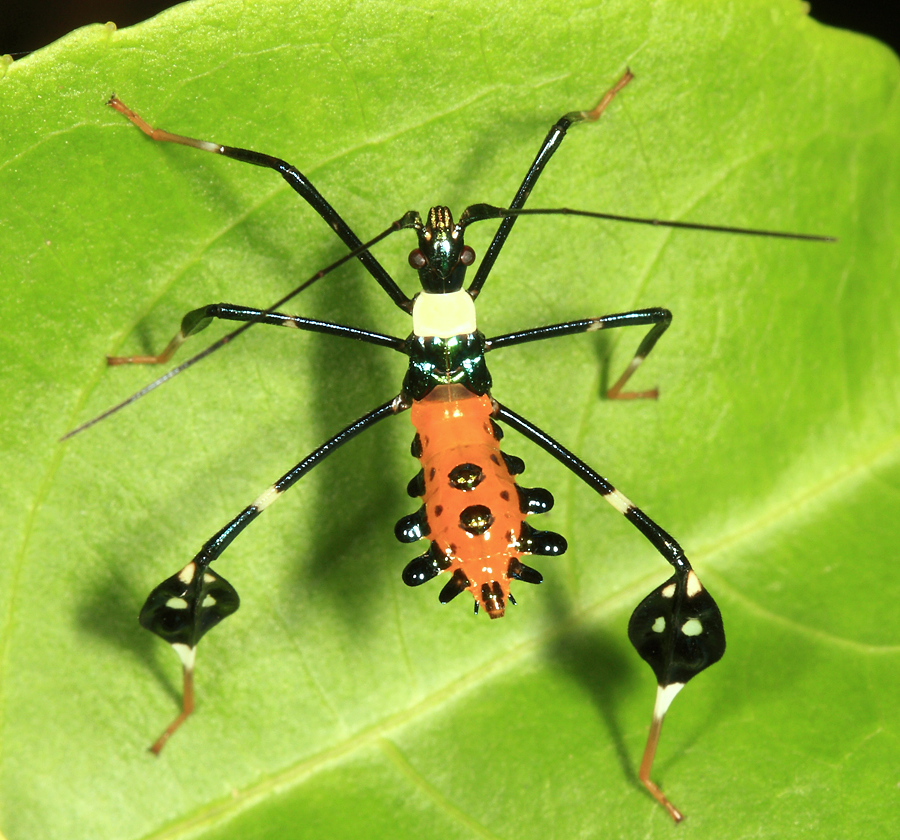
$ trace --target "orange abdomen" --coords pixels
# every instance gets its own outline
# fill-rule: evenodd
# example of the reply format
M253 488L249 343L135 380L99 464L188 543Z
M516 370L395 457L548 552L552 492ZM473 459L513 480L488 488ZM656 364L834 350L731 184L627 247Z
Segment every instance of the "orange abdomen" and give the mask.
M510 578L540 583L541 575L520 562L520 556L527 553L562 554L566 543L559 535L534 531L524 521L528 513L549 511L553 499L546 490L519 488L512 477L524 467L519 459L506 457L499 448L500 430L492 421L492 401L488 395L477 396L459 384L436 386L425 398L412 404L411 419L418 433L412 451L422 464L422 472L410 483L409 494L423 497L423 508L398 522L397 536L407 543L426 537L432 540L430 550L410 563L403 575L409 585L418 585L446 570L452 577L440 595L445 603L464 589L470 591L492 618L503 616L510 593Z

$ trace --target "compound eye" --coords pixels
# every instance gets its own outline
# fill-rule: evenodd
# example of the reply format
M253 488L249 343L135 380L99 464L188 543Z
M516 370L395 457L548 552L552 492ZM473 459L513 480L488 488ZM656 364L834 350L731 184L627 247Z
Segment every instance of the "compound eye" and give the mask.
M466 245L463 248L460 254L459 260L463 265L468 266L474 262L476 256L474 250L470 247Z
M423 268L427 265L427 261L424 255L420 249L415 249L409 253L408 261L411 267L418 270Z

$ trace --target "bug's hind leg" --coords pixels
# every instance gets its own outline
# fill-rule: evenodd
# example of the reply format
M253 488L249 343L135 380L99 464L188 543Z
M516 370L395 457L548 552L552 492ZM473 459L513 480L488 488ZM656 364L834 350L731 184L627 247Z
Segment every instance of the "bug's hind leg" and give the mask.
M142 626L167 641L179 656L183 667L183 709L150 748L153 753L158 755L168 740L194 710L194 694L193 675L197 644L205 633L238 609L240 602L237 592L226 580L195 560L153 590L142 608L139 619Z
M688 567L675 570L676 574L649 594L637 607L630 618L628 628L629 639L640 656L650 665L657 679L658 686L649 733L639 771L639 779L655 799L664 807L676 823L684 817L666 797L650 776L665 715L673 699L690 679L721 658L725 649L725 638L721 614L715 601L701 583L695 572Z
M495 403L494 417L506 423L553 456L598 493L641 532L674 569L674 575L650 593L636 608L629 622L628 636L639 655L650 665L657 679L658 687L652 722L639 772L639 780L677 823L683 818L650 777L664 717L671 702L686 682L719 660L725 652L726 643L721 615L713 598L703 586L677 541L630 501L607 480L547 434L501 404Z
M184 696L182 710L151 748L157 755L171 736L190 715L194 708L193 670L196 647L203 635L239 608L239 599L236 591L227 581L209 568L243 530L316 465L346 442L385 418L405 410L409 407L399 395L361 417L313 451L260 495L206 542L193 560L179 572L164 581L151 592L140 614L140 624L169 643L182 661L184 676Z

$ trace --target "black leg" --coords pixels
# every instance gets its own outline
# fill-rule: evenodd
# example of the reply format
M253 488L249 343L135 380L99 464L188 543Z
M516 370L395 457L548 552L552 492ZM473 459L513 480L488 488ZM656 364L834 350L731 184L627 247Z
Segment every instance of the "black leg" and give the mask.
M408 407L399 396L365 415L340 432L306 457L277 481L206 542L191 562L176 574L164 581L152 591L140 613L140 624L162 638L171 645L182 661L184 686L182 710L150 749L157 755L171 736L191 713L194 706L193 675L196 646L205 633L239 608L239 600L236 590L223 578L209 570L209 566L253 520L316 465L346 442L385 418L404 410Z
M633 77L629 70L620 79L601 99L595 108L590 111L581 111L571 112L560 118L547 135L538 153L508 209L513 210L523 207L547 163L560 145L571 125L578 122L586 121L591 122L597 120L616 95ZM474 299L479 294L505 241L516 219L513 215L504 218L481 262L468 291Z
M356 251L350 251L328 266L318 271L307 280L282 297L266 310L259 310L259 317L251 317L240 326L223 336L201 351L158 378L126 399L65 434L60 440L64 441L93 426L150 393L171 379L210 355L233 340L267 315L274 312L298 294L337 268L395 232L412 226L417 214L411 211L364 244Z
M687 681L721 658L725 649L725 639L721 616L716 603L702 585L677 542L599 474L544 432L498 403L494 417L508 424L556 458L596 491L638 529L674 568L675 574L639 603L629 622L629 638L638 652L650 665L657 678L658 688L651 726L639 773L640 781L677 823L683 815L669 802L650 775L664 717L671 702Z
M323 218L350 250L357 250L363 243L335 210L300 171L281 159L253 151L190 138L152 127L133 111L123 104L115 95L106 103L122 114L151 139L162 142L171 142L222 155L237 160L277 171L292 188ZM399 308L411 313L412 303L376 259L369 251L364 251L357 257Z
M672 316L669 310L661 308L650 308L551 325L512 333L486 340L486 350L494 350L511 345L561 336L613 328L651 324L652 328L645 336L631 362L616 382L607 392L606 396L611 399L658 398L658 389L636 392L622 392L622 388L644 360L671 322Z
M158 364L167 362L188 337L195 335L204 329L215 319L245 322L253 322L292 328L340 336L386 347L403 352L405 345L404 339L330 322L228 304L211 304L187 313L183 318L180 329L160 354L147 356L107 357L108 365L137 364Z

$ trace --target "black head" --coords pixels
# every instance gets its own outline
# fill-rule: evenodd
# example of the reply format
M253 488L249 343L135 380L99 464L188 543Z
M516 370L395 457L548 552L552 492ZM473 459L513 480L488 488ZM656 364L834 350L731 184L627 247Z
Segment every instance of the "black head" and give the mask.
M420 220L415 226L420 246L409 254L409 264L418 271L423 290L430 294L441 294L459 291L463 287L466 269L475 259L474 250L464 244L463 225L453 223L449 207L432 207L428 215L428 223L423 225Z

